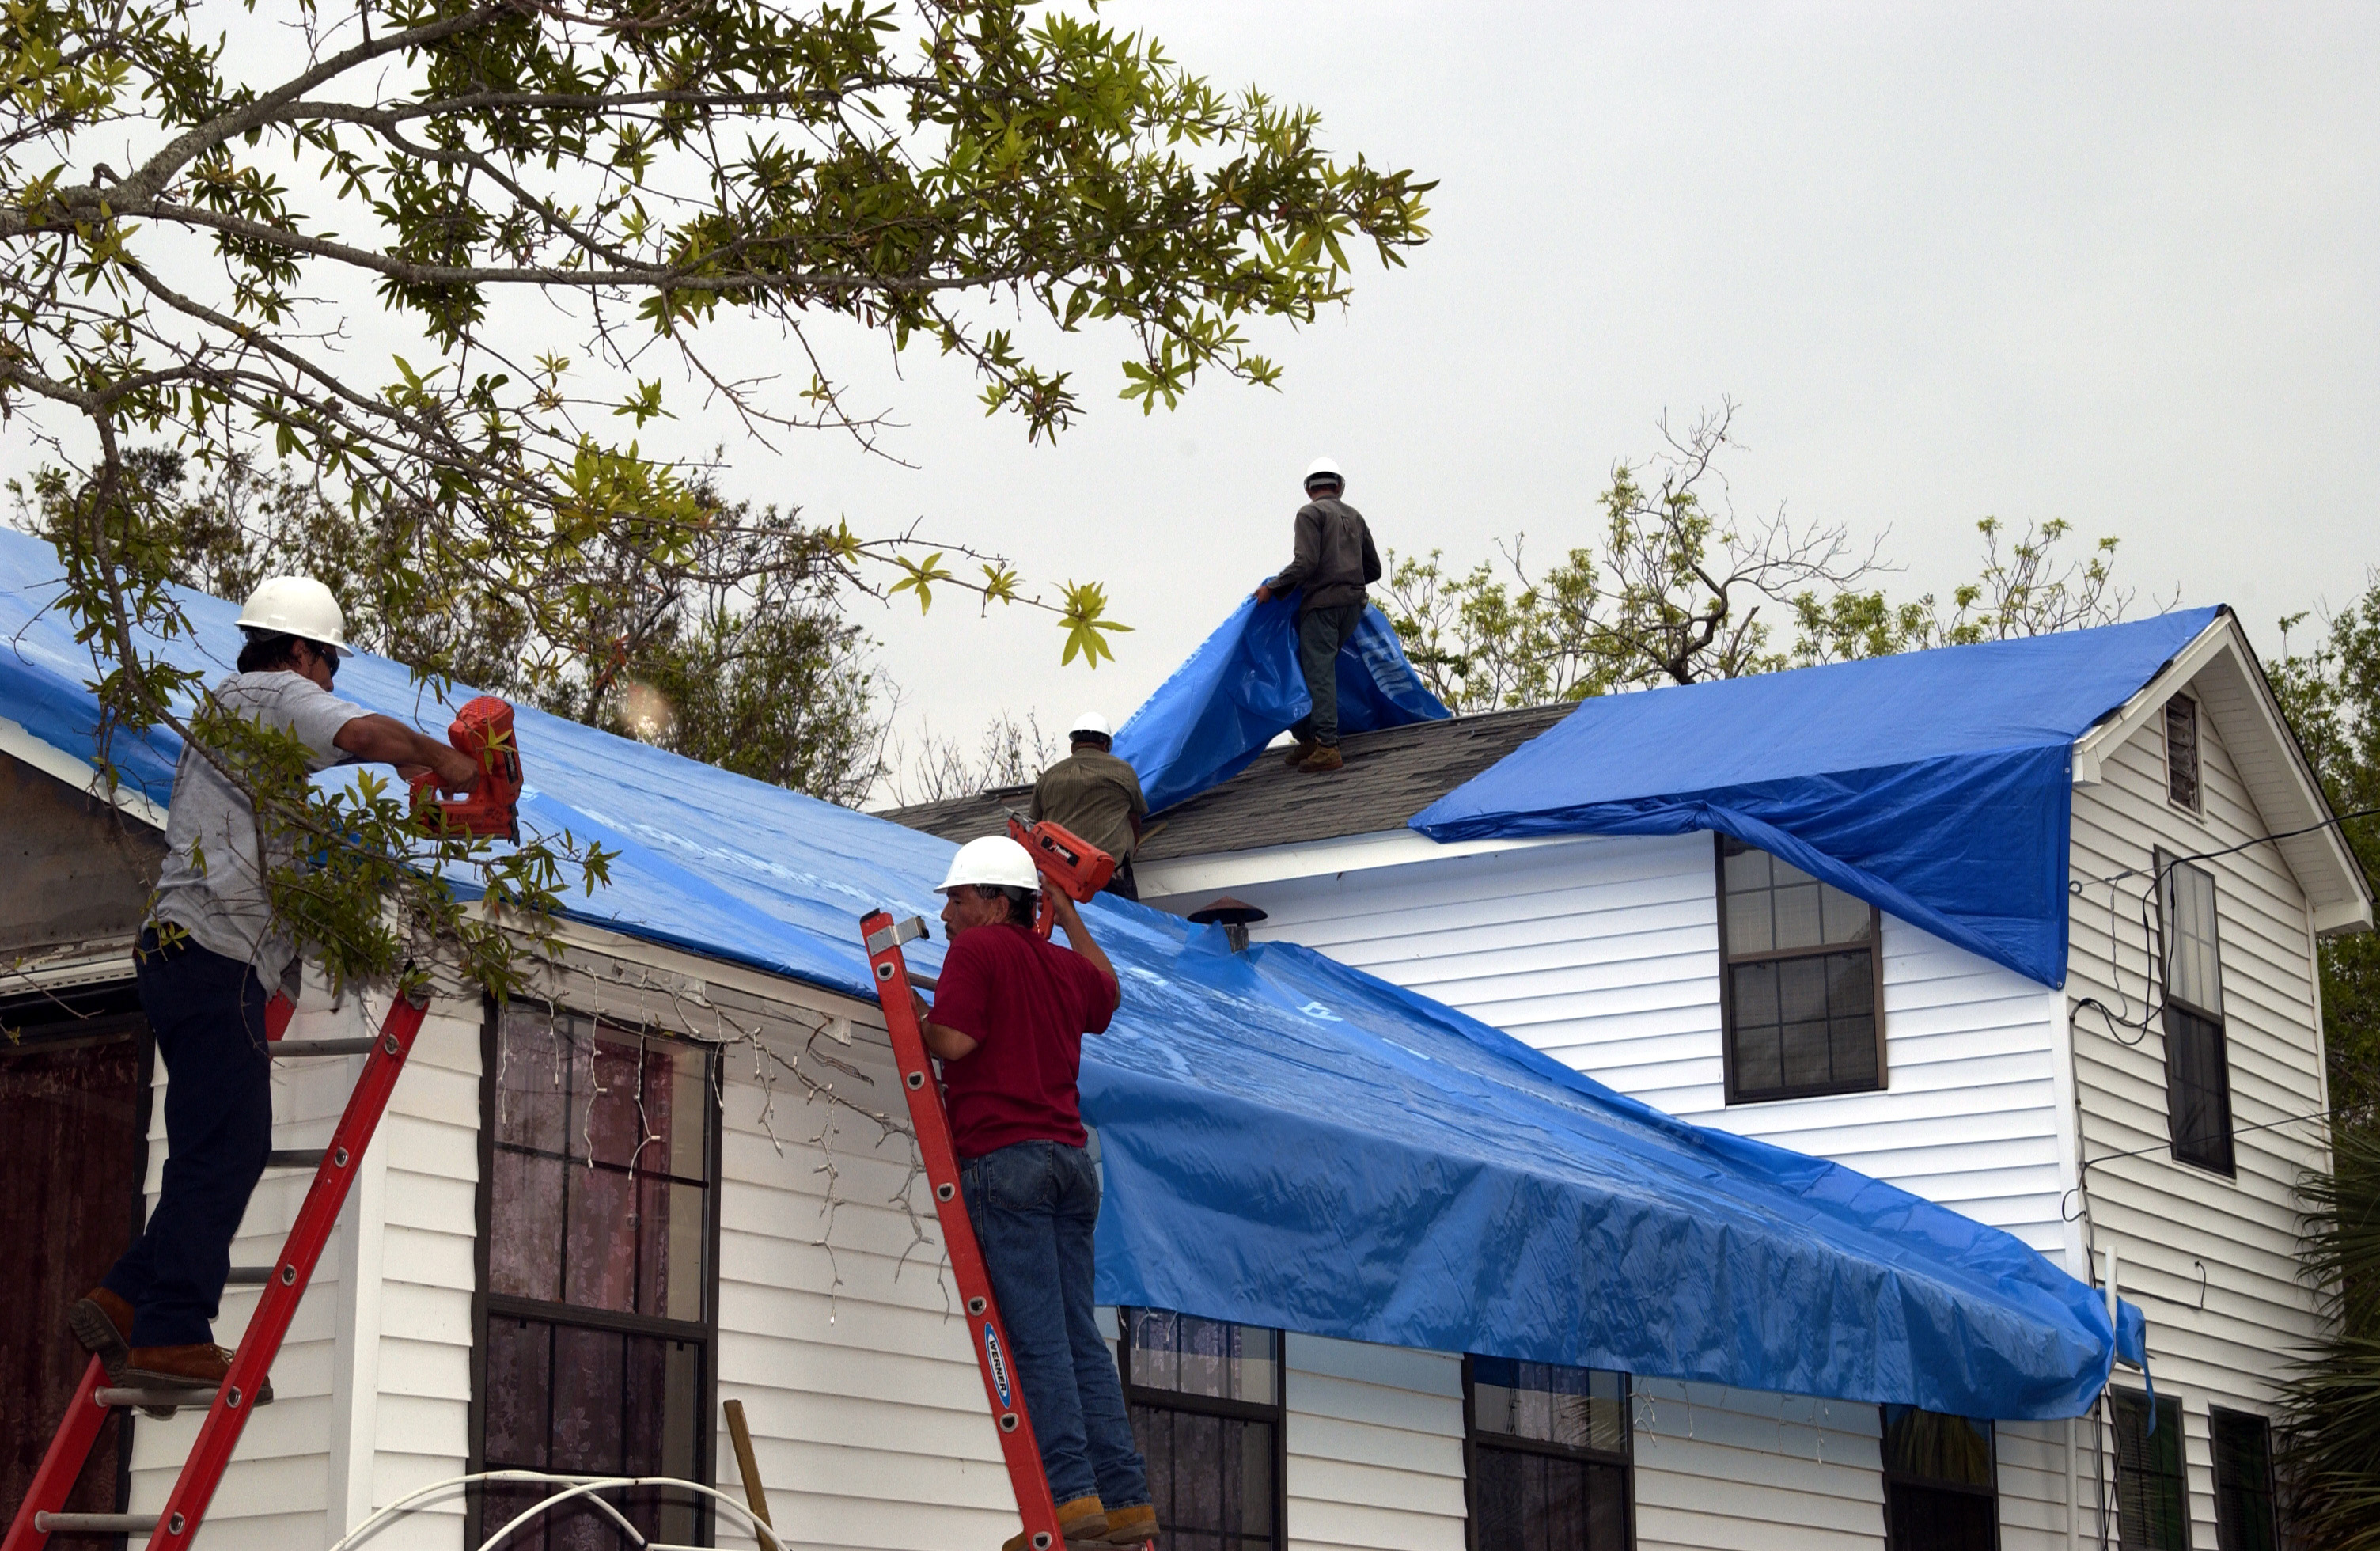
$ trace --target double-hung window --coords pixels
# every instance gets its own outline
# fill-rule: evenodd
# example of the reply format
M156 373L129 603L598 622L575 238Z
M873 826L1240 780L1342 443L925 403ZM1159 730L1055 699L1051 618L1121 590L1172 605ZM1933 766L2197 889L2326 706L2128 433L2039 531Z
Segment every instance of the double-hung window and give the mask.
M1768 854L1725 835L1718 838L1726 1091L1730 1104L1882 1088L1885 1071L1878 957L1879 916L1874 907Z
M1887 1405L1882 1414L1882 1451L1887 1496L1887 1551L1994 1551L1998 1540L1993 1424L1901 1405Z
M1626 1375L1606 1371L1475 1356L1466 1363L1468 1492L1472 1551L1625 1551L1631 1545L1630 1444Z
M1285 1419L1283 1410L1281 1334L1275 1330L1143 1308L1119 1310L1123 1339L1120 1363L1133 1433L1147 1462L1152 1501L1169 1551L1276 1551L1283 1545Z
M515 1003L495 1020L486 1054L480 1249L483 1262L474 1390L475 1469L708 1479L713 1314L717 1109L710 1100L712 1051L698 1045ZM606 1551L631 1544L602 1511L581 1504L546 1513L505 1544L542 1551ZM649 1540L686 1545L702 1538L708 1516L687 1493L607 1494ZM527 1484L487 1488L478 1501L474 1545L548 1494Z
M2215 876L2205 869L2172 860L2161 852L2157 854L2165 989L2163 1013L2170 1140L2176 1158L2228 1176L2235 1172L2227 1037L2222 998Z
M2218 1551L2277 1551L2278 1541L2271 1454L2270 1424L2264 1417L2215 1407L2210 1415L2216 1506Z
M2115 1425L2119 1543L2121 1551L2191 1551L2180 1402L2168 1395L2151 1401L2143 1393L2108 1388Z

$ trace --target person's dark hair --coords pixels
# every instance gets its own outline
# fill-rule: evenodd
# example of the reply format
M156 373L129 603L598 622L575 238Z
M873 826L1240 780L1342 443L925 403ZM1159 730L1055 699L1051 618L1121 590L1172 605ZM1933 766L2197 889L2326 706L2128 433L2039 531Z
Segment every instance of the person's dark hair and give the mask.
M1111 750L1112 739L1108 735L1087 731L1077 731L1070 734L1070 744L1076 746L1088 745L1102 750Z
M1309 497L1323 497L1335 498L1343 493L1343 482L1336 479L1319 478L1305 484L1305 491Z
M236 670L242 673L265 672L294 667L297 646L302 638L291 634L251 629L244 632L247 639L237 659Z
M989 885L973 885L978 897L988 900L996 897L1005 901L1010 924L1031 927L1036 918L1038 908L1038 896L1036 891L1014 887Z

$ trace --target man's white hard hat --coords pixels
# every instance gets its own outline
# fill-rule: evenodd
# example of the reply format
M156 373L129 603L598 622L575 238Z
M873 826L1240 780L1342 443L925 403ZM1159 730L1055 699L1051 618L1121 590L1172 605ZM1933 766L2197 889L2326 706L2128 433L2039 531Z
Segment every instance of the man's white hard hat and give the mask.
M242 628L298 636L335 648L342 658L353 655L344 641L344 613L328 587L308 576L285 576L266 579L250 594L237 623Z
M1309 487L1319 479L1328 479L1344 486L1344 478L1338 462L1335 458L1326 455L1315 459L1307 467L1305 477L1305 484Z
M945 893L956 887L970 885L1014 888L1038 891L1039 887L1038 874L1030 854L1016 841L1005 835L979 838L964 843L954 854L947 873L936 891Z
M1084 710L1076 715L1070 723L1070 736L1078 738L1086 734L1094 734L1100 737L1111 739L1113 735L1112 726L1106 716L1096 710Z

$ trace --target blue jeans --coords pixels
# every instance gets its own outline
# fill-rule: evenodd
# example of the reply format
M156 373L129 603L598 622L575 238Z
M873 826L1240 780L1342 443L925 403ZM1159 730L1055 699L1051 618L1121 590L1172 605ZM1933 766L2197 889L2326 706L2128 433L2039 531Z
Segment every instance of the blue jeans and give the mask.
M214 953L185 939L162 948L154 927L144 930L135 962L140 1000L169 1076L164 1105L167 1146L159 1199L143 1232L103 1280L136 1310L128 1343L137 1348L208 1342L229 1268L229 1251L251 1194L265 1167L272 1133L271 1064L265 1031L266 994L250 964Z
M1109 1511L1150 1503L1146 1467L1131 1431L1115 1360L1096 1324L1093 1288L1093 1234L1100 1199L1097 1175L1084 1149L1045 1139L1016 1144L961 1162L961 1192L987 1266L1050 1491L1059 1504L1095 1494Z
M1364 617L1366 605L1361 601L1346 605L1306 609L1297 618L1298 660L1311 702L1310 713L1293 726L1292 733L1300 742L1313 742L1335 747L1340 738L1335 664L1342 648L1354 634Z

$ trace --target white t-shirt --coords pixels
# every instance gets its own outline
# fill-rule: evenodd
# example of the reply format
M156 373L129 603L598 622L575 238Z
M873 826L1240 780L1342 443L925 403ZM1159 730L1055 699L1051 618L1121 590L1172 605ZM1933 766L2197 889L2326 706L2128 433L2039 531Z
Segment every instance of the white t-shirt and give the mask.
M181 926L201 948L254 964L260 982L271 992L297 954L294 937L273 918L254 812L247 796L200 752L186 745L177 766L166 827L166 847L152 918ZM224 709L273 729L294 733L309 751L309 771L330 768L348 757L333 742L345 723L367 712L337 697L294 671L271 671L233 675L215 687L215 698Z

